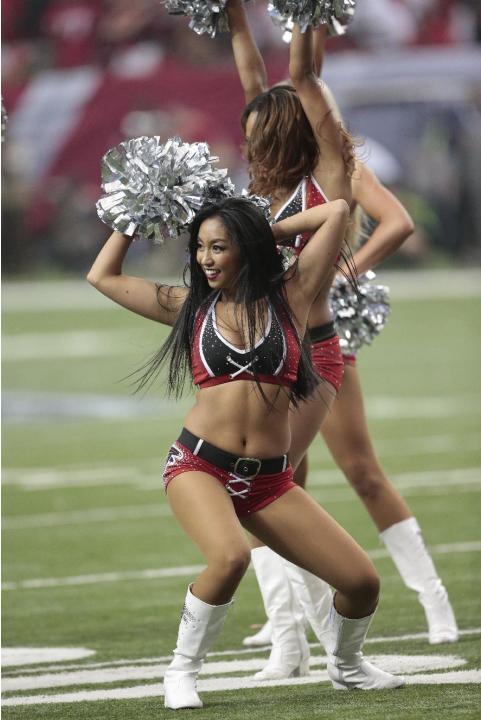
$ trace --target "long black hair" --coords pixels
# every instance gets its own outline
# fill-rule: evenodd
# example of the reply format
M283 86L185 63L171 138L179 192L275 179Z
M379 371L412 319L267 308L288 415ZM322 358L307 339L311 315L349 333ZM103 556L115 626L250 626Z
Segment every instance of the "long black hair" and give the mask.
M144 371L137 383L137 388L141 389L155 378L166 359L170 358L168 376L168 393L178 398L183 392L186 376L192 377L192 347L196 315L200 311L206 310L212 299L212 292L205 274L197 262L198 233L203 222L212 217L218 217L224 225L230 238L240 250L241 266L235 285L233 300L247 318L247 347L254 353L256 339L264 329L266 304L263 300L271 303L275 310L281 314L294 329L293 313L288 304L285 289L285 273L270 225L261 210L246 198L230 198L205 205L196 215L190 226L190 234L188 246L188 260L184 273L184 280L188 293L178 317L165 343L149 362L139 370ZM292 399L294 403L309 397L320 380L312 367L308 346L303 340L299 339L301 354L296 381L292 388ZM254 378L264 399L265 395L254 373Z

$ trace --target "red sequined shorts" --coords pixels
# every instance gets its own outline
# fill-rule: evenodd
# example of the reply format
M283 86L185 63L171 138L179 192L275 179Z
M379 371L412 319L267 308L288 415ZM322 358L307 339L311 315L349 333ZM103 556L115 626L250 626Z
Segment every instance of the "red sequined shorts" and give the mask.
M345 354L343 353L342 357L345 365L349 365L355 367L357 362L357 358L355 354L351 353Z
M292 488L297 487L293 480L293 470L289 463L283 472L266 475L258 475L254 478L250 479L240 477L209 462L195 455L177 440L170 448L164 468L163 475L164 487L166 491L169 484L177 475L187 472L199 471L204 472L216 478L226 489L232 500L237 517L246 516L260 510L281 496Z
M312 362L316 371L321 378L331 384L335 389L337 393L341 387L344 371L344 359L340 347L338 335L335 335L327 339L315 342L311 344L311 354Z

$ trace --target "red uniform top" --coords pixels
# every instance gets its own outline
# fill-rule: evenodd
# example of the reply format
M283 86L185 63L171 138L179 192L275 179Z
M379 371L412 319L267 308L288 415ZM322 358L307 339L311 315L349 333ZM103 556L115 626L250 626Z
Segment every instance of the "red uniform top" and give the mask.
M290 197L275 215L275 222L283 220L298 213L329 201L327 197L313 176L302 179ZM298 236L291 242L285 243L293 246L297 255L301 252L311 236L308 232Z
M207 310L198 312L195 321L191 355L193 380L196 385L202 388L238 380L247 380L292 387L297 378L297 370L301 352L299 339L295 330L285 315L284 311L277 310L269 303L267 324L264 334L256 344L252 352L232 345L219 332L216 320L215 306L220 295L220 291L214 297Z

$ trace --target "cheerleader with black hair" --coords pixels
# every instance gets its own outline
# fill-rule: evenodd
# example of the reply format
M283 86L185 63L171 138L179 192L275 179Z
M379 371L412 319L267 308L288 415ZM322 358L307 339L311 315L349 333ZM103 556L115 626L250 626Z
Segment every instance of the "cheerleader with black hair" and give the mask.
M198 389L195 404L187 414L184 428L169 452L163 475L168 501L180 525L203 553L207 566L187 589L174 657L164 678L165 704L168 708L202 707L195 683L203 659L220 631L236 589L250 562L250 549L244 528L289 560L304 567L336 589L329 630L332 650L327 671L335 687L394 688L405 682L376 668L363 659L362 646L378 600L379 579L373 564L352 538L295 482L287 455L291 442L290 407L309 398L319 382L301 340L313 302L326 277L330 276L344 236L349 210L344 200L330 202L289 218L271 228L262 212L247 199L231 198L203 208L192 222L189 244L189 280L185 287L170 287L123 274L122 267L131 239L114 231L88 273L88 281L109 298L137 314L172 327L169 338L140 378L140 386L154 378L164 360L169 361L169 387L175 395L180 392L189 373ZM299 233L310 233L311 239L287 273L275 244Z

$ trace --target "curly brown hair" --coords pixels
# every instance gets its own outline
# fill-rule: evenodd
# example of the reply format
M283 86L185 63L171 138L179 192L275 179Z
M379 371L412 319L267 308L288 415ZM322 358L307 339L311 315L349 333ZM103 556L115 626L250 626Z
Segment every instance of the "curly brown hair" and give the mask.
M257 96L245 108L241 117L241 123L245 136L248 118L253 113L257 113L256 121L246 144L246 155L249 165L250 184L249 188L252 193L267 196L272 195L279 187L293 189L303 177L311 175L319 161L320 153L318 143L294 87L286 84L279 84ZM353 159L353 139L339 121L339 129L344 141L344 158L347 174L352 175ZM327 116L319 121L319 133Z
M278 85L257 96L245 107L241 119L242 127L245 135L248 117L254 112L258 114L250 136L247 140L247 158L249 165L250 181L250 192L266 196L271 195L278 187L293 188L298 184L302 177L311 174L317 164L319 156L319 149L311 127L296 93L293 87L286 85Z

